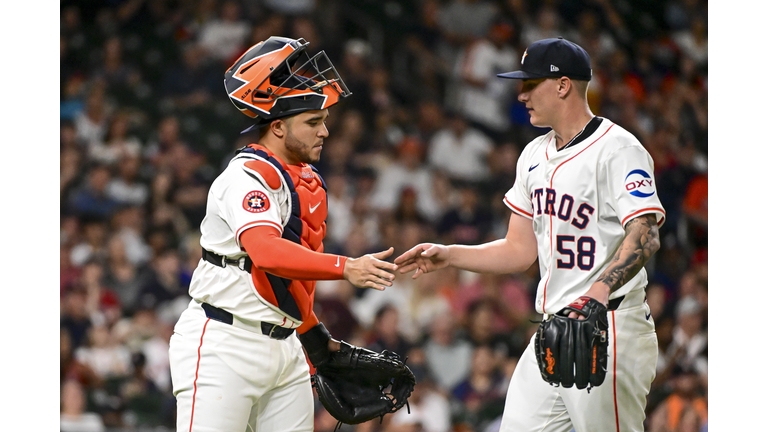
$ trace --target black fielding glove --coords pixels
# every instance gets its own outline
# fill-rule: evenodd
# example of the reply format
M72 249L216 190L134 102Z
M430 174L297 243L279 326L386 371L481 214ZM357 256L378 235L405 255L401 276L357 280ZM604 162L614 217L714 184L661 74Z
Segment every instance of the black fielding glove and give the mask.
M312 377L312 382L317 392L319 399L328 412L341 423L358 424L396 411L404 406L408 406L408 400L416 384L414 375L397 354L385 350L379 353L340 341L341 349L330 353L330 360L318 367L316 372Z
M537 362L543 379L553 385L560 385L570 389L575 383L578 389L591 388L602 384L606 376L608 351L608 323L606 306L593 298L582 296L541 323L537 331L534 341ZM583 320L567 317L572 310L586 316Z

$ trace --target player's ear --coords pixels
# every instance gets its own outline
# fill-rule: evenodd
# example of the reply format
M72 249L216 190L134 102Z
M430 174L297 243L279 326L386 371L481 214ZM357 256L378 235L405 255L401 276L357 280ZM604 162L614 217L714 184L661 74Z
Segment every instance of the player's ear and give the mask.
M557 89L558 95L561 99L566 97L573 87L573 84L569 77L560 77L557 81Z
M287 125L285 121L281 119L279 119L271 122L269 126L270 129L275 136L279 138L283 138L285 136L286 132Z

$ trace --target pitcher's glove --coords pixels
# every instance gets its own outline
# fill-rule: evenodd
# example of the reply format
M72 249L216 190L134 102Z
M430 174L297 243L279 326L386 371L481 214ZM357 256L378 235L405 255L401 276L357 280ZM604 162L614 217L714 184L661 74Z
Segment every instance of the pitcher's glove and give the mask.
M603 383L606 375L608 351L608 323L606 306L591 297L582 296L540 324L534 339L536 358L543 379L553 385L560 385L569 388L576 384L578 389L590 389ZM583 320L567 317L572 310L586 316Z
M330 359L318 366L316 372L312 377L312 381L321 402L328 412L341 423L357 424L394 412L407 405L407 400L414 389L415 381L413 373L399 358L397 354L385 350L379 353L340 341L341 349L330 353Z

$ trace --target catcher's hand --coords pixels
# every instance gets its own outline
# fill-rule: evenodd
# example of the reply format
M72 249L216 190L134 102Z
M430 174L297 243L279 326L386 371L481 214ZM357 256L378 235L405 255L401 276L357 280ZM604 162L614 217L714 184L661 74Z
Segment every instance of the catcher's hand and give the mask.
M330 360L320 365L312 377L312 381L321 402L328 412L341 423L358 424L396 411L406 405L415 385L414 375L396 354L385 350L381 354L340 341L341 350L330 352Z
M397 269L397 265L382 260L389 256L395 251L392 246L388 250L362 256L358 258L348 258L345 263L343 270L343 277L355 286L361 288L373 288L379 290L383 290L387 287L392 286L395 275L391 273Z
M608 346L608 323L606 306L591 297L583 296L542 322L537 331L534 342L537 362L543 379L551 384L569 388L576 384L578 389L590 389L603 383L607 368ZM582 315L584 319L568 318L569 314L575 311Z

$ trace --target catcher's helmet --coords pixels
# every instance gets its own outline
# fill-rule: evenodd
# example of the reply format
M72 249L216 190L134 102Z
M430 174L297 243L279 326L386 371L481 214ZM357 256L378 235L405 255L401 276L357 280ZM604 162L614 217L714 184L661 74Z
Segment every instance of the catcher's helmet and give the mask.
M226 90L232 103L243 113L257 120L256 124L247 130L267 124L274 120L298 114L305 111L325 109L338 102L340 97L345 97L351 94L326 54L323 50L311 57L305 52L309 43L302 38L296 39L274 36L253 46L240 57L226 72L224 82Z

